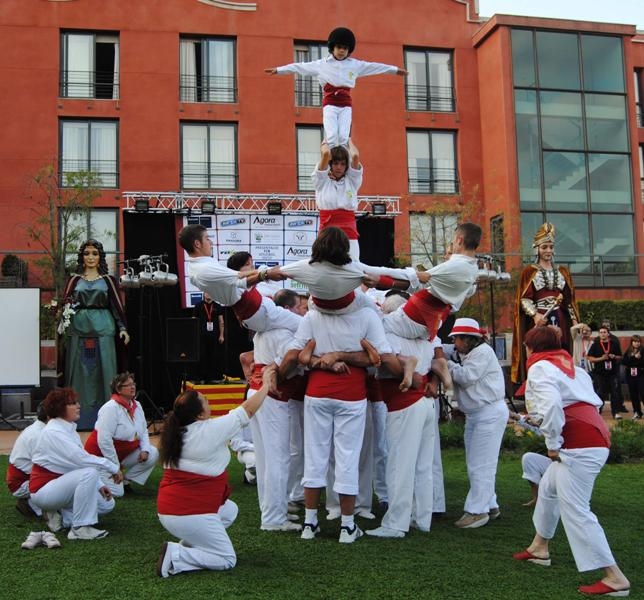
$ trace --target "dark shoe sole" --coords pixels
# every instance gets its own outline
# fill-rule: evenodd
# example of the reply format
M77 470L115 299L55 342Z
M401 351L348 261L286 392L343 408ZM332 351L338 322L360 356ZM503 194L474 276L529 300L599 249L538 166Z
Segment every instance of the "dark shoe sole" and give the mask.
M166 552L167 552L168 542L163 542L160 552L159 557L156 564L156 573L158 577L163 577L162 572L163 563L165 558Z

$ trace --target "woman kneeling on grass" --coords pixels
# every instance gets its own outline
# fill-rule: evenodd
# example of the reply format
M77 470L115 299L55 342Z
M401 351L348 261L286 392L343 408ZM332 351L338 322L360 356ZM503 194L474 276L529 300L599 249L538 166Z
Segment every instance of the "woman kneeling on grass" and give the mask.
M549 457L552 461L541 479L533 519L537 535L525 551L515 554L513 558L545 566L550 566L549 541L554 535L560 516L579 572L604 569L604 578L591 585L579 586L579 591L587 595L629 596L630 583L616 564L601 526L589 506L594 483L609 454L610 434L597 409L602 406L602 401L594 392L590 377L583 369L574 366L572 358L561 346L559 329L549 326L531 329L525 336L527 363L526 405L532 418L537 421L544 436Z
M232 569L236 563L236 554L226 531L236 518L239 507L228 498L230 492L226 468L230 460L229 439L241 429L258 410L267 394L272 368L268 367L264 371L264 384L254 395L226 415L216 419L210 419L210 407L203 395L193 390L181 394L174 402L173 410L167 415L160 442L160 454L164 467L164 474L159 487L157 505L160 522L167 531L180 539L180 543L164 542L157 564L157 576L166 577L187 571L207 569L212 570Z

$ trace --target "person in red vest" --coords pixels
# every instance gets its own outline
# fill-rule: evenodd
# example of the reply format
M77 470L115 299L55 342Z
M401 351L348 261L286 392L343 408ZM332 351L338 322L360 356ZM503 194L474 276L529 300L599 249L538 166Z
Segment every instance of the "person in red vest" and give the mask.
M594 393L592 382L585 370L575 366L569 353L561 348L560 329L549 326L532 328L525 336L527 363L526 406L530 415L544 436L548 456L552 461L541 479L533 517L536 533L527 549L514 555L514 559L544 566L550 566L549 541L554 536L560 517L578 570L582 572L603 569L604 577L595 583L578 587L581 594L596 595L627 596L630 588L629 581L616 564L602 527L589 507L595 479L609 456L610 434L598 411L603 401Z
M265 368L264 385L253 395L226 415L215 419L210 419L210 407L204 396L195 390L186 391L175 400L172 411L167 414L160 442L160 453L164 471L157 498L157 513L162 526L172 535L180 538L181 542L163 542L156 568L157 575L165 578L182 572L207 569L212 570L232 569L236 563L236 554L226 530L236 519L238 507L229 497L228 474L226 469L231 457L227 441L256 414L268 392L268 381L275 375L274 368Z
M112 397L100 408L94 429L86 441L85 450L97 456L103 456L122 468L124 475L123 482L118 483L106 478L106 483L115 497L122 497L125 491L131 491L130 482L144 485L155 466L158 459L158 450L150 443L145 415L141 405L135 400L136 386L133 375L127 371L116 375L111 384Z

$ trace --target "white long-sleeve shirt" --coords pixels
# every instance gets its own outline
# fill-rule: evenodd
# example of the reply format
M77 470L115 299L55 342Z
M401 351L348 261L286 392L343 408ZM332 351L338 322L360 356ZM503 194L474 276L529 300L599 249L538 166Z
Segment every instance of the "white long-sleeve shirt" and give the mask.
M505 383L502 370L494 350L486 343L482 343L465 355L461 355L461 364L448 360L448 368L454 384L455 396L460 410L466 414L476 411L486 405L505 399Z
M336 87L344 87L351 88L355 87L357 78L367 76L382 74L396 74L399 67L382 63L364 61L349 57L343 60L337 60L331 54L326 57L313 61L287 64L276 68L277 74L297 74L316 77L322 86L328 83Z
M544 436L547 449L552 450L559 450L563 442L561 434L565 421L565 416L563 410L566 406L579 402L587 403L597 407L602 406L602 401L594 391L592 381L587 372L579 367L575 367L575 379L569 377L556 366L545 360L541 360L532 365L528 370L525 396L527 409L530 415L536 422L540 422L539 428Z
M239 272L225 267L212 257L198 257L189 259L189 275L191 283L207 294L216 302L224 306L231 306L238 302L247 287L247 278L239 278Z
M401 269L382 267L375 267L355 261L340 266L324 261L310 264L308 258L281 266L280 271L289 277L307 286L311 295L317 298L328 300L340 298L360 287L363 277L367 274L379 276L384 275L410 281L410 290L420 287L415 269L410 267Z
M93 455L85 451L79 435L76 430L76 424L60 418L56 418L49 421L42 432L34 453L32 462L52 472L62 474L82 468L91 467L104 470L112 474L117 473L120 469L119 465L106 458Z
M25 474L30 474L32 467L32 458L41 435L44 429L46 424L39 420L36 421L23 430L19 435L13 445L8 461Z
M391 347L385 335L381 321L375 311L367 308L362 308L353 312L342 314L328 314L317 311L309 311L303 318L293 340L291 342L288 349L302 349L310 339L316 339L315 355L319 356L329 352L353 352L363 350L359 342L363 339L367 339L375 348L378 353L382 354L391 352Z
M100 408L95 426L98 444L103 456L116 464L120 462L114 446L114 440L132 441L138 438L140 445L140 451L150 452L150 444L145 415L141 405L137 403L133 421L123 406L111 399Z
M338 180L333 179L329 177L329 173L330 169L320 170L316 168L312 175L315 191L316 205L319 210L333 210L342 209L356 212L358 205L358 193L359 189L362 184L363 174L363 168L355 169L349 164L345 176Z
M232 410L228 414L216 419L198 420L187 426L184 434L181 455L176 468L182 470L207 476L218 476L225 470L230 460L230 452L227 445L229 439L250 421L245 409L240 406Z
M476 292L476 280L478 273L477 259L460 254L452 254L448 260L430 269L431 278L425 287L434 297L453 307L453 312L458 311L466 299Z

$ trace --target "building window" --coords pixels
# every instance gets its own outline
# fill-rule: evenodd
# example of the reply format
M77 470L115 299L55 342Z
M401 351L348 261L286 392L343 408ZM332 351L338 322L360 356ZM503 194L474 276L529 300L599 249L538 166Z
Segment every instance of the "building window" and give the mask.
M180 101L185 102L208 102L231 103L237 102L237 92L235 68L235 41L231 39L185 39L180 40Z
M118 122L105 120L60 120L60 179L63 186L72 186L71 174L91 172L98 176L98 186L106 188L118 188Z
M238 188L236 141L237 133L235 124L183 123L181 127L182 147L181 170L181 188L186 189L212 189L233 190Z
M322 89L317 78L311 76L295 75L295 102L296 106L307 107L318 107L322 105ZM327 57L328 52L328 48L325 43L296 43L294 50L294 62L309 62Z
M118 35L64 32L61 38L61 53L60 96L66 98L119 99L119 39Z
M636 69L634 72L634 84L636 107L635 106L637 125L639 127L644 127L644 123L642 99L644 92L644 70L640 69Z
M524 253L532 261L532 249L528 247L534 231L546 220L553 222L557 230L557 261L568 263L579 285L626 285L633 283L636 270L634 255L632 168L630 156L622 42L620 36L603 36L581 33L514 29L511 34L512 48L520 206L522 213L523 240L527 240Z
M91 209L80 214L73 214L66 225L68 230L68 236L80 241L90 239L95 239L101 242L106 253L106 260L109 272L116 275L119 271L117 263L119 242L118 237L118 209ZM75 268L77 257L77 251L67 255L66 264L72 264ZM63 222L59 226L64 227Z
M445 51L423 50L405 50L405 65L408 72L405 83L406 105L408 110L440 112L455 112L455 96L453 87L452 70L453 59L451 52Z
M497 260L503 272L505 269L505 244L504 221L503 215L496 215L490 219L490 229L491 251L493 255Z
M410 239L411 261L412 266L428 268L435 266L444 260L444 257L453 238L454 232L458 222L458 214L442 214L410 213Z
M456 163L455 133L447 131L407 131L408 172L409 190L412 193L427 194L457 194L459 190Z
M297 182L299 191L314 191L314 185L312 174L316 168L320 158L320 147L323 137L323 131L322 127L308 126L297 126L297 160L298 178Z

